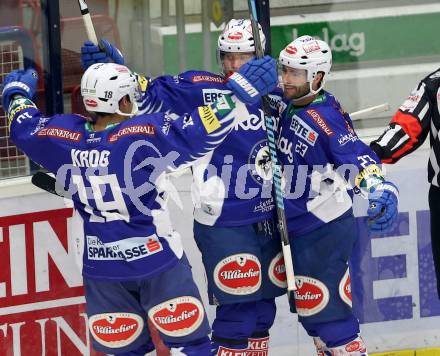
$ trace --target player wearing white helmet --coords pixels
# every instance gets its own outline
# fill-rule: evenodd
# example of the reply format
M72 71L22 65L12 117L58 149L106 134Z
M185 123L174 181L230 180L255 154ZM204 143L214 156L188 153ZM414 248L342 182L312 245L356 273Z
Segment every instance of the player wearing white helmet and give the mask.
M248 108L249 113L228 137L222 145L197 163L193 170L194 224L194 235L201 252L208 279L208 294L210 303L216 305L216 317L213 324L213 354L243 354L247 352L267 356L269 341L269 331L274 321L276 312L275 297L285 293L285 276L280 242L273 218L274 202L272 196L270 163L264 126L264 117L258 101ZM198 105L207 104L229 92L228 82L241 67L256 55L250 20L232 19L218 38L218 60L223 76L203 71L188 71L175 76L161 76L149 81L142 101L139 105L140 111L151 110L167 111L171 116L188 112ZM102 41L108 52L117 55L107 58L98 46L88 43L82 48L82 60L86 67L97 59L121 62L120 53L106 41ZM282 100L282 91L270 93L271 106ZM260 34L265 44L263 32L260 27Z
M250 19L233 19L228 22L218 39L217 54L217 60L223 73L227 77L233 73L238 71L242 65L251 59L255 56L255 48ZM260 37L263 50L264 51L266 42L265 37L260 25L259 26Z
M126 66L114 64L110 65L105 65L103 63L94 65L93 70L86 71L81 80L81 93L86 110L90 112L110 115L115 113L122 116L126 116L130 117L136 114L138 111L137 101L140 100L141 94L137 78ZM130 106L129 112L122 112L119 106L122 101Z
M266 58L244 65L239 83L230 78L226 88L231 92L211 104L197 108L189 114L177 115L171 121L168 113L136 114L136 99L139 85L136 76L125 66L112 63L100 63L90 66L83 75L81 89L86 109L95 115L94 123L86 122L84 117L76 114L62 114L46 117L31 100L36 91L37 73L32 69L15 71L6 76L2 93L2 105L8 113L11 137L15 144L33 160L57 175L64 188L70 192L75 207L84 221L83 277L89 328L95 350L108 354L140 356L154 349L147 325L147 318L154 325L173 355L209 356L211 352L208 321L178 234L173 228L163 208L166 192L159 188L160 177L171 170L186 166L207 154L221 143L241 119L249 115L246 107L238 98L252 104L263 94L273 90L276 84L276 72L273 59Z
M330 49L326 42L320 40L316 40L308 36L302 36L291 43L282 50L279 55L279 73L280 71L279 81L282 86L285 97L300 105L307 102L322 89L329 74L332 64L332 54Z
M352 210L351 187L356 186L355 191L364 191L370 202L368 212L371 230L382 231L390 227L397 215L397 189L391 182L386 182L378 165L380 161L374 152L357 137L350 118L333 95L323 89L332 65L332 53L327 43L309 36L302 36L292 42L282 50L279 56L279 81L282 85L285 98L289 101L289 105L281 112L278 143L279 156L286 177L285 196L285 209L296 277L297 289L291 299L292 309L296 309L299 320L309 335L313 337L318 355L362 356L367 354L366 346L360 336L359 323L352 311L352 299L348 261L358 237L357 229ZM290 199L291 192L297 193L299 188L303 194ZM354 181L346 181L348 176L357 176ZM307 172L306 178L301 172ZM350 174L345 173L350 168Z

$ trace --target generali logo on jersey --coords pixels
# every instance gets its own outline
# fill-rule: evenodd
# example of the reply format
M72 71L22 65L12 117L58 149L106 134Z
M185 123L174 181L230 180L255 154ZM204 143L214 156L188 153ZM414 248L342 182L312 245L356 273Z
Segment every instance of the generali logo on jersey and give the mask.
M251 254L236 254L225 258L217 264L214 270L214 280L217 287L226 293L236 295L245 295L254 293L261 287L261 265L257 257Z
M202 323L204 319L204 309L202 303L197 298L190 296L183 296L169 300L155 306L148 311L148 317L157 329L166 335L174 337L179 337L188 335L195 331Z
M329 136L333 135L334 133L329 126L322 116L316 111L312 109L310 109L306 111L310 116L323 131Z
M62 128L51 127L49 128L44 128L38 131L37 136L42 137L46 136L56 138L62 139L70 141L79 142L82 136L81 132L77 132Z
M139 315L130 313L107 313L94 315L89 319L89 328L92 335L97 342L107 347L118 348L126 346L133 342L138 337L142 330L144 324L143 320Z
M269 266L269 278L273 284L274 283L277 286L281 288L287 288L287 284L286 269L282 252L280 252L273 258Z
M310 277L304 276L295 276L296 286L297 284L297 290L294 292L296 309L299 315L304 316L310 316L316 314L326 307L329 301L329 292L326 286L320 281L316 279Z
M154 136L155 134L155 129L154 125L133 125L118 130L117 132L109 136L109 142L114 142L118 140L120 138L129 135L139 135Z
M31 355L97 355L91 348L84 305L85 301L80 270L76 263L77 254L75 238L69 238L68 232L72 223L72 208L62 208L0 217L0 254L1 258L0 281L0 355L26 356ZM26 197L26 207L46 205L45 198L40 195ZM5 212L12 203L5 203Z
M199 82L206 82L223 83L224 81L224 79L223 78L219 76L209 75L195 75L190 78L191 81L196 83Z

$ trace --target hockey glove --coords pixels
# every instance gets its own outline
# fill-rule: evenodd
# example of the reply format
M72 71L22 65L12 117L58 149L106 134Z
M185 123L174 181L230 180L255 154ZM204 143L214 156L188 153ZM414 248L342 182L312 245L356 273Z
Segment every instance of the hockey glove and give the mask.
M108 63L113 62L117 64L124 64L124 58L122 54L119 49L112 45L105 39L101 39L98 46L94 44L90 41L86 41L81 48L81 63L84 70L93 64L98 63Z
M277 84L277 78L276 61L268 55L260 59L253 59L241 66L239 72L236 72L230 76L226 85L240 100L246 104L253 104L259 101L260 97L269 93L274 90Z
M390 229L397 217L398 211L398 195L399 193L397 187L391 182L384 181L373 188L368 197L369 201L369 207L367 211L368 216L369 226L372 231L383 232Z
M29 99L32 99L35 95L37 87L38 77L37 72L33 69L29 69L25 70L15 70L8 74L5 78L3 83L2 98L2 105L5 112L7 112L9 107L10 102L14 95L20 95Z

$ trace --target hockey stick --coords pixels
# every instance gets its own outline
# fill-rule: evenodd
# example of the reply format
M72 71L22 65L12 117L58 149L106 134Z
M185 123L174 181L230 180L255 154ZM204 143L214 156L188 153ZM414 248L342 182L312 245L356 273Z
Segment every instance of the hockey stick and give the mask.
M287 229L283 198L281 184L281 168L277 156L274 128L274 119L271 114L268 96L262 96L262 106L264 114L267 138L270 155L273 174L273 180L276 205L277 209L278 227L281 237L286 274L287 288L288 292L296 290L296 288L292 257ZM255 0L248 0L248 6L254 40L256 57L261 59L264 55L259 34L256 9Z
M67 192L57 185L56 180L57 179L48 174L44 172L38 171L40 172L37 172L33 175L31 180L32 184L41 189L47 191L47 192L58 196L63 198L67 198L71 198L67 196L66 195Z
M363 119L372 115L387 111L390 109L390 105L388 103L384 103L382 104L370 107L351 113L350 114L350 118L354 121Z
M96 34L91 17L89 11L87 4L85 0L78 0L82 16L86 30L88 39L93 43L93 44L98 45L98 40Z

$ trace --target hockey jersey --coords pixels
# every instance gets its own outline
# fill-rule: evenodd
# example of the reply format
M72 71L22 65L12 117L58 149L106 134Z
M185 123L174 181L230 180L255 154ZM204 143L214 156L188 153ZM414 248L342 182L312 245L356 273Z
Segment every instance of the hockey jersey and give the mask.
M190 114L171 119L167 113L141 114L99 132L94 132L82 116L71 114L45 117L30 100L23 98L15 99L9 107L11 137L15 144L33 160L57 175L57 179L69 193L84 222L85 248L83 259L83 274L90 278L120 280L130 280L149 277L172 267L182 255L183 251L179 236L173 230L162 208L163 200L160 182L165 173L190 164L219 145L234 127L236 119L248 115L246 106L231 96L226 96L212 105L198 108Z
M197 161L193 168L193 177L192 194L195 207L194 216L198 222L206 225L227 226L234 226L243 225L267 219L273 216L274 203L272 192L271 171L264 122L264 116L259 104L248 107L249 115L236 124L233 130L223 144L202 159ZM153 80L147 79L144 86L145 95L139 105L141 112L153 112L160 111L167 112L171 118L191 111L196 106L210 104L223 95L231 92L226 88L224 77L203 71L188 71L176 76L161 76ZM279 105L282 105L282 93L279 89L269 95L272 110L277 114Z
M281 163L283 167L284 195L284 203L288 230L298 235L312 231L329 222L352 211L352 188L356 176L365 168L380 161L375 153L359 139L354 130L348 114L344 112L335 98L329 92L323 91L311 104L304 107L295 107L291 104L281 113L279 133L277 144Z
M440 138L438 134L440 128L440 115L439 111L440 103L440 68L424 78L410 94L400 107L393 117L386 131L376 140L372 141L370 145L384 163L395 163L401 158L409 154L422 145L429 133L431 150L428 165L428 181L435 186L440 187L439 173L440 173Z

